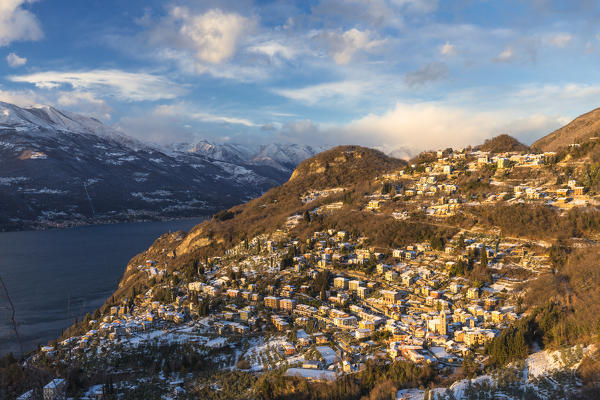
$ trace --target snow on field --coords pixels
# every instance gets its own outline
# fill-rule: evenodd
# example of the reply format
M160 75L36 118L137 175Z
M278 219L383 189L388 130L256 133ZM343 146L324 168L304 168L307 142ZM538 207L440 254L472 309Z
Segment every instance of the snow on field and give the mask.
M4 185L6 186L17 183L23 182L28 180L30 178L24 177L0 177L0 185Z
M399 391L398 391L396 399L399 400L424 400L425 391L418 389L404 389Z
M212 339L205 343L205 346L215 348L219 348L224 347L227 341L228 340L224 337L217 337L219 338Z
M146 331L141 331L135 332L132 336L125 339L121 339L122 344L129 347L137 347L141 345L155 341L162 344L174 344L193 343L210 347L221 347L226 342L226 338L220 338L212 339L206 335L206 328L204 325L191 324L168 330L157 329Z
M583 356L594 350L591 346L585 349L579 346L553 351L540 351L532 354L522 364L506 366L506 369L515 368L520 378L518 385L521 389L530 388L540 395L540 398L547 398L553 393L547 389L564 387L565 383L569 386L572 382L556 380L554 373L562 371L574 371L579 365ZM465 397L470 387L489 388L497 398L515 399L521 397L515 397L500 389L496 380L497 374L483 375L473 379L465 379L455 382L448 388L437 388L432 391L435 396L447 396L449 392L453 393L453 398L460 399ZM398 392L397 399L410 400L423 399L424 392L415 390L403 390Z
M509 292L514 290L514 286L508 282L504 282L502 283L498 281L491 285L491 287L492 289L497 292L501 292L504 290L508 291Z
M251 366L250 371L262 371L266 366L269 361L278 361L278 359L282 357L280 350L287 341L285 337L276 337L266 341L262 337L254 341L246 352L243 357L249 362Z
M540 377L542 375L551 373L560 369L576 369L578 366L583 356L591 351L589 347L584 349L579 346L550 352L546 351L540 351L529 356L526 362L525 375L529 380Z
M30 188L28 189L23 190L23 193L30 194L58 194L63 195L69 193L66 191L60 190L47 188L43 188L37 189Z
M454 393L455 398L459 399L464 398L465 392L470 385L477 385L475 384L483 385L488 384L493 385L493 379L488 375L483 375L471 380L467 379L456 382L450 386L450 390ZM444 388L441 393L445 392Z
M163 196L159 194L157 195L153 193L155 192L147 193L138 192L134 192L130 193L131 196L146 202L171 202L174 200L166 198ZM152 196L159 196L157 197L150 197Z

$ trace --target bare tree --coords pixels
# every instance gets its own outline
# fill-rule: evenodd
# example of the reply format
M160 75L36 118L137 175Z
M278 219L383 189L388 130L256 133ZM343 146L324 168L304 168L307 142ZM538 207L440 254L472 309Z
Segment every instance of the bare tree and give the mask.
M0 283L4 290L6 296L8 300L9 306L11 310L11 315L10 317L11 323L20 347L20 357L22 357L24 353L23 348L23 344L20 336L15 318L15 310L14 305L10 296L7 288L1 276L0 277Z

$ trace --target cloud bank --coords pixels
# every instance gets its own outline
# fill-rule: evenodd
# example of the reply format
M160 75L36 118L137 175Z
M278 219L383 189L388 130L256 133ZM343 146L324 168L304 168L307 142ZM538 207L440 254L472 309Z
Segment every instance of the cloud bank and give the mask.
M135 73L112 69L113 70L96 70L69 72L51 71L41 72L25 75L19 75L8 77L12 82L30 83L41 89L52 89L67 85L76 91L87 90L102 96L112 96L124 101L138 101L168 99L173 99L185 93L185 89L167 78L157 75L140 72Z

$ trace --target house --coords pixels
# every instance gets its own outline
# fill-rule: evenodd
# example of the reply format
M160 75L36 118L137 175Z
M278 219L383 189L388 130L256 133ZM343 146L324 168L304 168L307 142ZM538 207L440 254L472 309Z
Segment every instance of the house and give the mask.
M445 335L447 332L447 327L446 314L443 312L441 312L438 318L432 319L427 321L427 326L429 331L437 333L441 335Z
M324 334L320 332L317 332L313 334L314 339L317 344L325 344L330 340Z
M504 319L504 314L503 314L499 311L493 311L491 312L492 322L497 323L501 323Z
M401 280L402 280L402 284L407 287L414 283L416 280L413 274L403 274Z
M463 286L455 282L453 282L449 287L450 291L455 294L459 292Z
M18 397L17 398L16 400L30 400L34 399L34 391L33 389L26 392L24 393Z
M188 285L188 289L191 291L196 292L200 292L205 284L201 282L190 282Z
M469 288L467 291L467 298L470 299L478 299L479 297L479 289L475 288Z
M482 345L494 339L495 335L493 331L489 329L474 328L472 329L464 329L464 343L468 346L477 346Z
M424 356L413 349L403 349L402 351L402 355L411 361L415 363L419 363L424 361L425 357Z
M390 290L381 290L381 294L383 295L383 299L386 304L395 304L399 301L401 300L401 295L399 292Z
M366 298L369 292L369 290L367 287L359 286L356 291L359 298L363 299Z
M328 366L340 360L337 354L331 347L325 346L317 346L316 349L319 353L323 359L326 366Z
M334 286L335 288L346 289L348 288L348 279L343 277L335 277L334 280Z
M279 298L277 297L272 296L268 296L264 298L264 303L265 307L273 309L279 309Z
M289 312L292 312L296 303L297 302L293 299L289 299L285 298L287 299L280 299L279 304L280 309L285 310Z
M394 281L398 276L398 274L394 271L390 271L392 270L385 272L384 276L387 281Z
M43 389L43 400L54 400L65 399L66 381L63 379L56 378L49 382Z
M204 293L210 296L216 296L217 290L214 286L206 285L202 287L203 294Z
M251 295L250 297L253 302L259 302L261 299L261 295L257 293L251 293Z
M249 309L241 309L239 315L241 320L244 321L248 321L248 320L251 316L251 310Z
M305 360L302 365L302 368L309 369L319 369L321 366L320 362L313 360Z
M282 345L284 351L286 355L290 356L295 354L296 352L296 350L294 346L290 343L287 343L287 342Z
M382 205L383 205L385 201L377 199L375 200L370 200L366 208L366 209L376 211L374 210L379 210Z
M357 320L355 316L344 316L342 317L336 317L333 319L334 323L337 327L344 328L351 328L356 326L357 324Z
M357 291L360 286L362 286L362 282L359 280L353 280L348 282L348 289L352 291Z
M360 328L355 331L355 336L357 340L360 340L365 339L370 337L372 333L372 330L367 328Z
M288 322L283 319L283 317L276 315L271 315L271 320L274 326L280 331L286 330L288 328L289 324Z
M359 329L364 329L375 330L375 322L371 320L368 320L364 319L359 322Z

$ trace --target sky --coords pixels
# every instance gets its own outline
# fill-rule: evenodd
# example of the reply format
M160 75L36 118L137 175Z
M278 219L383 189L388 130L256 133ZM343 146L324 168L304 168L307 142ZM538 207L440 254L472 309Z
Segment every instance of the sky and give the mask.
M395 155L406 156L418 151L475 144L501 133L509 133L527 144L600 105L600 1L502 0L306 0L302 1L202 0L101 0L0 0L0 100L23 106L46 105L95 117L135 138L161 144L204 140L248 144L277 142L327 146L341 144L358 144L378 148Z

